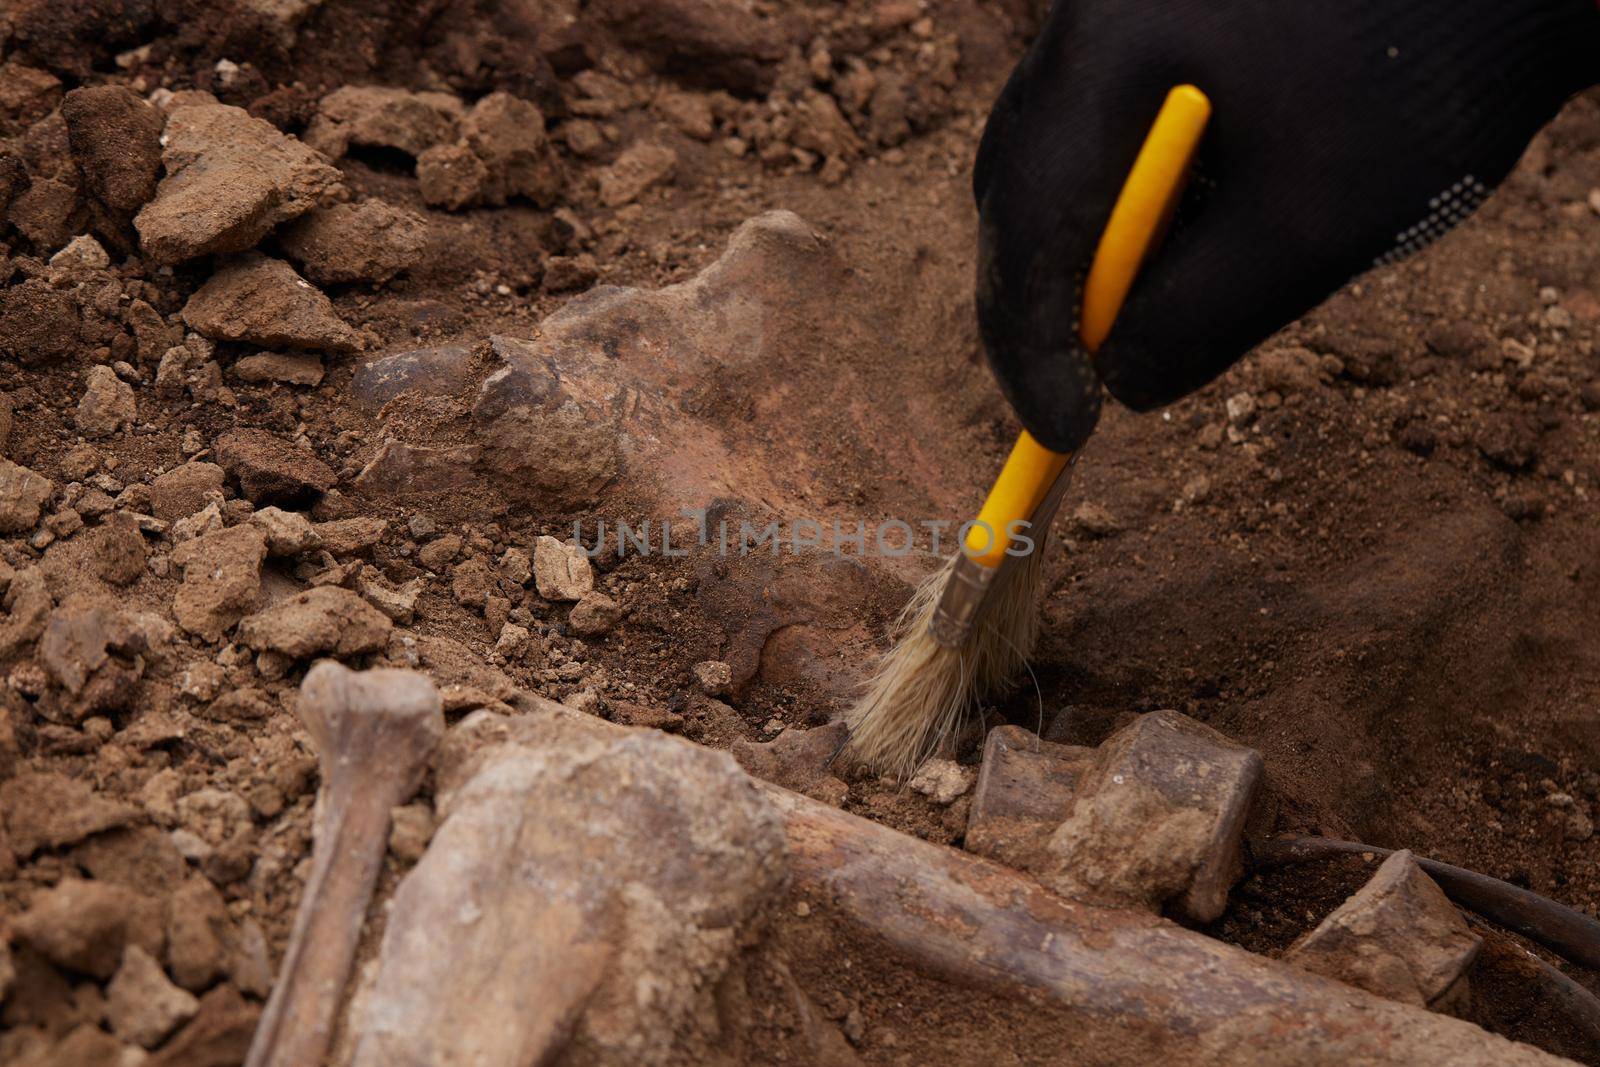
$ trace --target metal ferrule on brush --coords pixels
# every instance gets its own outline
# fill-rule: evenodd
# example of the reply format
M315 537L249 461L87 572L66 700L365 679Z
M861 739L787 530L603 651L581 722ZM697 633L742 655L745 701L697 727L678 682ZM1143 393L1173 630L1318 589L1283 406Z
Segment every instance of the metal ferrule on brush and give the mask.
M984 566L963 552L951 572L929 625L929 634L939 646L953 649L960 648L971 634L988 601L988 592L997 580L1002 568Z
M929 625L929 634L936 643L945 648L958 649L968 640L990 603L995 588L1010 570L1022 563L1021 558L1008 552L998 566L988 566L963 550L953 567ZM1045 495L1029 516L1028 529L1035 534L1033 551L1043 551L1048 532L1068 488L1076 458L1074 453L1059 469Z

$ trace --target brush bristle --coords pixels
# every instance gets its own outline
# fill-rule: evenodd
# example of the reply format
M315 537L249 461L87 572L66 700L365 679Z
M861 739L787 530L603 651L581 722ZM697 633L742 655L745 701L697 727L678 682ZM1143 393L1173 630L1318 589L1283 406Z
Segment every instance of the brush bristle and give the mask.
M1035 595L1042 571L1042 551L1034 551L998 581L983 617L960 649L942 647L930 636L929 627L955 560L923 581L893 627L894 646L885 653L867 682L862 697L846 715L854 757L876 770L905 778L977 714L981 701L1007 692L1025 666L1039 632Z

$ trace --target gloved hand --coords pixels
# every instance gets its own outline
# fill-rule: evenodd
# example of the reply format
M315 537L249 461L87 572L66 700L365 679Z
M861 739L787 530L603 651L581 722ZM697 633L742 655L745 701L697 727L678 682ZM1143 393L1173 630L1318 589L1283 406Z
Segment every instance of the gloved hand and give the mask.
M1529 141L1570 95L1600 79L1600 4L1585 0L1055 0L1046 24L994 106L979 152L974 181L981 219L977 301L982 335L995 373L1028 431L1054 451L1075 451L1098 420L1102 382L1117 399L1140 411L1171 402L1209 382L1265 337L1305 313L1359 272L1417 250L1468 215L1508 173ZM1214 110L1191 185L1169 236L1144 267L1106 343L1092 361L1077 340L1082 281L1122 184L1169 88L1193 83L1211 97Z

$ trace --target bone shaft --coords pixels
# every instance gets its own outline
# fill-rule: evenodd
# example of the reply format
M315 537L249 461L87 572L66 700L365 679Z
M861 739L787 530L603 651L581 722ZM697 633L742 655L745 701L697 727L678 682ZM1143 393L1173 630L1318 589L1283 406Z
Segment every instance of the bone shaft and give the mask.
M894 955L941 978L1001 993L1030 992L1044 997L1080 1031L1086 1047L1114 1048L1121 1042L1170 1041L1174 1058L1191 1063L1273 1062L1306 1065L1553 1064L1570 1062L1504 1040L1468 1023L1390 1001L1210 939L1153 916L1066 902L1020 874L963 853L908 838L903 834L774 787L765 788L786 818L793 885L844 922L879 941Z
M251 1049L245 1067L314 1067L324 1061L331 1041L334 1020L348 981L367 910L386 850L392 800L385 792L331 790L324 831L315 844L312 868L289 947Z

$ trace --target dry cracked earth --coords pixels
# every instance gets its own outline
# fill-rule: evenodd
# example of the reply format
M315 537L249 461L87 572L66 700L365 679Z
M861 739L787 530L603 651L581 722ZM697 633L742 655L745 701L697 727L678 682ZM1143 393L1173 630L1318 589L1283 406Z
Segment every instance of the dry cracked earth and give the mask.
M555 711L678 735L812 798L913 836L1035 870L1043 860L978 822L985 734L1008 724L1043 736L1066 767L1126 743L1168 709L1208 744L1259 751L1261 780L1244 846L1286 833L1349 839L1476 869L1593 915L1600 911L1600 554L1600 97L1574 100L1481 214L1417 260L1368 275L1198 395L1154 416L1112 411L1084 457L1045 569L1044 634L1029 680L909 786L836 761L835 719L917 579L935 564L921 522L967 517L1017 429L985 371L973 323L970 164L987 106L1037 15L1025 0L481 0L11 0L0 12L0 1064L222 1065L244 1062L310 874L319 765L299 686L317 659L425 673L456 738L395 815L356 969L370 990L387 916L430 914L395 891L441 827L496 824L472 731ZM1055 1016L888 967L844 934L802 935L806 904L759 905L782 884L750 797L675 747L647 772L542 726L585 772L523 796L522 848L553 856L568 835L616 834L645 858L683 847L670 837L628 835L628 775L680 768L727 824L694 831L749 851L714 868L737 892L737 938L711 938L706 901L665 895L661 937L611 932L620 960L594 982L682 970L648 1006L597 994L563 1062L1060 1062L1070 1030ZM1192 881L1137 903L1261 956L1309 961L1306 938L1380 867L1375 852L1338 862L1233 871L1214 907L1195 907ZM1457 929L1427 897L1471 980L1400 996L1580 1061L1600 1064L1600 1044L1517 977L1530 952L1596 991L1600 976L1488 923ZM911 555L806 544L810 532L895 519L919 530ZM402 1062L342 1024L334 1048L339 1062ZM810 947L773 959L751 955L763 921ZM774 523L781 550L720 551L718 540ZM1084 1062L1139 1062L1154 1046L1088 1053Z

